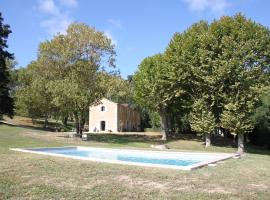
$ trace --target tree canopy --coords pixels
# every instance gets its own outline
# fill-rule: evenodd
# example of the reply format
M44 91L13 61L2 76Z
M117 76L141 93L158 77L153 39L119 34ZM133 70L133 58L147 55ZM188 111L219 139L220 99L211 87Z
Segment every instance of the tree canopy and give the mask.
M8 47L7 43L7 39L10 33L11 33L10 26L6 24L3 23L3 19L0 11L0 118L5 114L11 117L13 116L14 112L13 110L14 102L13 98L11 97L10 90L10 85L11 79L10 74L10 70L7 65L7 60L9 59L13 59L13 55L6 50Z

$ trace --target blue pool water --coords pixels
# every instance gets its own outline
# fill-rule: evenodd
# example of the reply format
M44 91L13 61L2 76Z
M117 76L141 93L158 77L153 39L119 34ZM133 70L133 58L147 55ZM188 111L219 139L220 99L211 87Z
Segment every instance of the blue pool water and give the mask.
M62 155L75 157L82 158L99 159L97 160L121 161L131 163L142 163L154 165L179 166L190 166L198 163L216 158L217 156L206 155L202 154L182 153L172 153L152 151L141 151L114 149L99 148L83 147L65 147L61 148L50 148L26 149L35 152L42 152L52 154Z
M118 160L124 161L135 162L143 163L158 164L167 165L184 166L188 166L199 162L200 161L188 160L171 159L167 159L149 158L140 157L122 156L118 156Z

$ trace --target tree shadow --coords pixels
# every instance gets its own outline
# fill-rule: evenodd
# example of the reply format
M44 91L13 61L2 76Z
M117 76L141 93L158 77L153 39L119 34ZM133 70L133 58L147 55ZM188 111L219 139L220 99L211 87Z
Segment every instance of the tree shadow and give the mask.
M193 141L200 142L202 141L202 137L195 134L176 134L174 135L173 135L169 137L168 136L168 141L184 140Z
M162 141L161 140L160 136L156 136L140 135L135 134L125 135L107 134L90 134L90 141L98 142L103 143L107 143L122 144L135 143L137 142L151 144L158 144Z
M237 144L233 139L219 136L217 136L213 138L212 141L212 145L217 147L232 148L237 148Z
M252 154L268 155L270 156L270 150L264 147L256 146L252 144L247 144L246 147L246 152Z
M28 125L22 125L12 124L8 123L0 122L0 124L7 125L5 126L15 127L24 128L37 131L48 131L52 132L55 130L53 129L48 127L48 128L39 127Z

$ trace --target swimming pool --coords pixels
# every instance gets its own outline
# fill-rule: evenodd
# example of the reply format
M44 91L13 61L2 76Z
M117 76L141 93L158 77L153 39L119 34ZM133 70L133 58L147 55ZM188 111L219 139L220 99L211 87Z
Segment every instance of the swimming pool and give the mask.
M214 153L206 153L184 152L161 151L139 150L121 149L105 148L87 147L79 146L74 147L64 147L42 148L13 148L10 150L32 153L55 156L77 159L93 161L112 163L131 165L145 166L150 167L158 167L175 169L188 170L194 169L200 167L236 156L236 154Z

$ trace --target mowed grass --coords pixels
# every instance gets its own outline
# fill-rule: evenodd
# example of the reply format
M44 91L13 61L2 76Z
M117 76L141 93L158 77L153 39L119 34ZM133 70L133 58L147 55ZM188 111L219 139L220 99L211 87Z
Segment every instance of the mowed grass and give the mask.
M255 148L250 148L250 151L256 153L248 153L240 159L231 159L218 163L216 167L205 167L191 171L187 171L163 169L100 163L62 158L10 151L9 148L20 147L68 146L74 145L95 146L126 148L149 148L151 144L156 144L160 142L157 138L151 138L144 136L93 135L90 142L84 142L77 139L71 139L65 138L60 134L25 128L4 125L0 125L0 199L269 199L270 195L270 161L269 152L260 150ZM225 152L235 152L235 149L227 145L214 146L209 149L205 150L203 146L203 142L197 139L182 138L168 141L168 145L175 150L183 150Z

